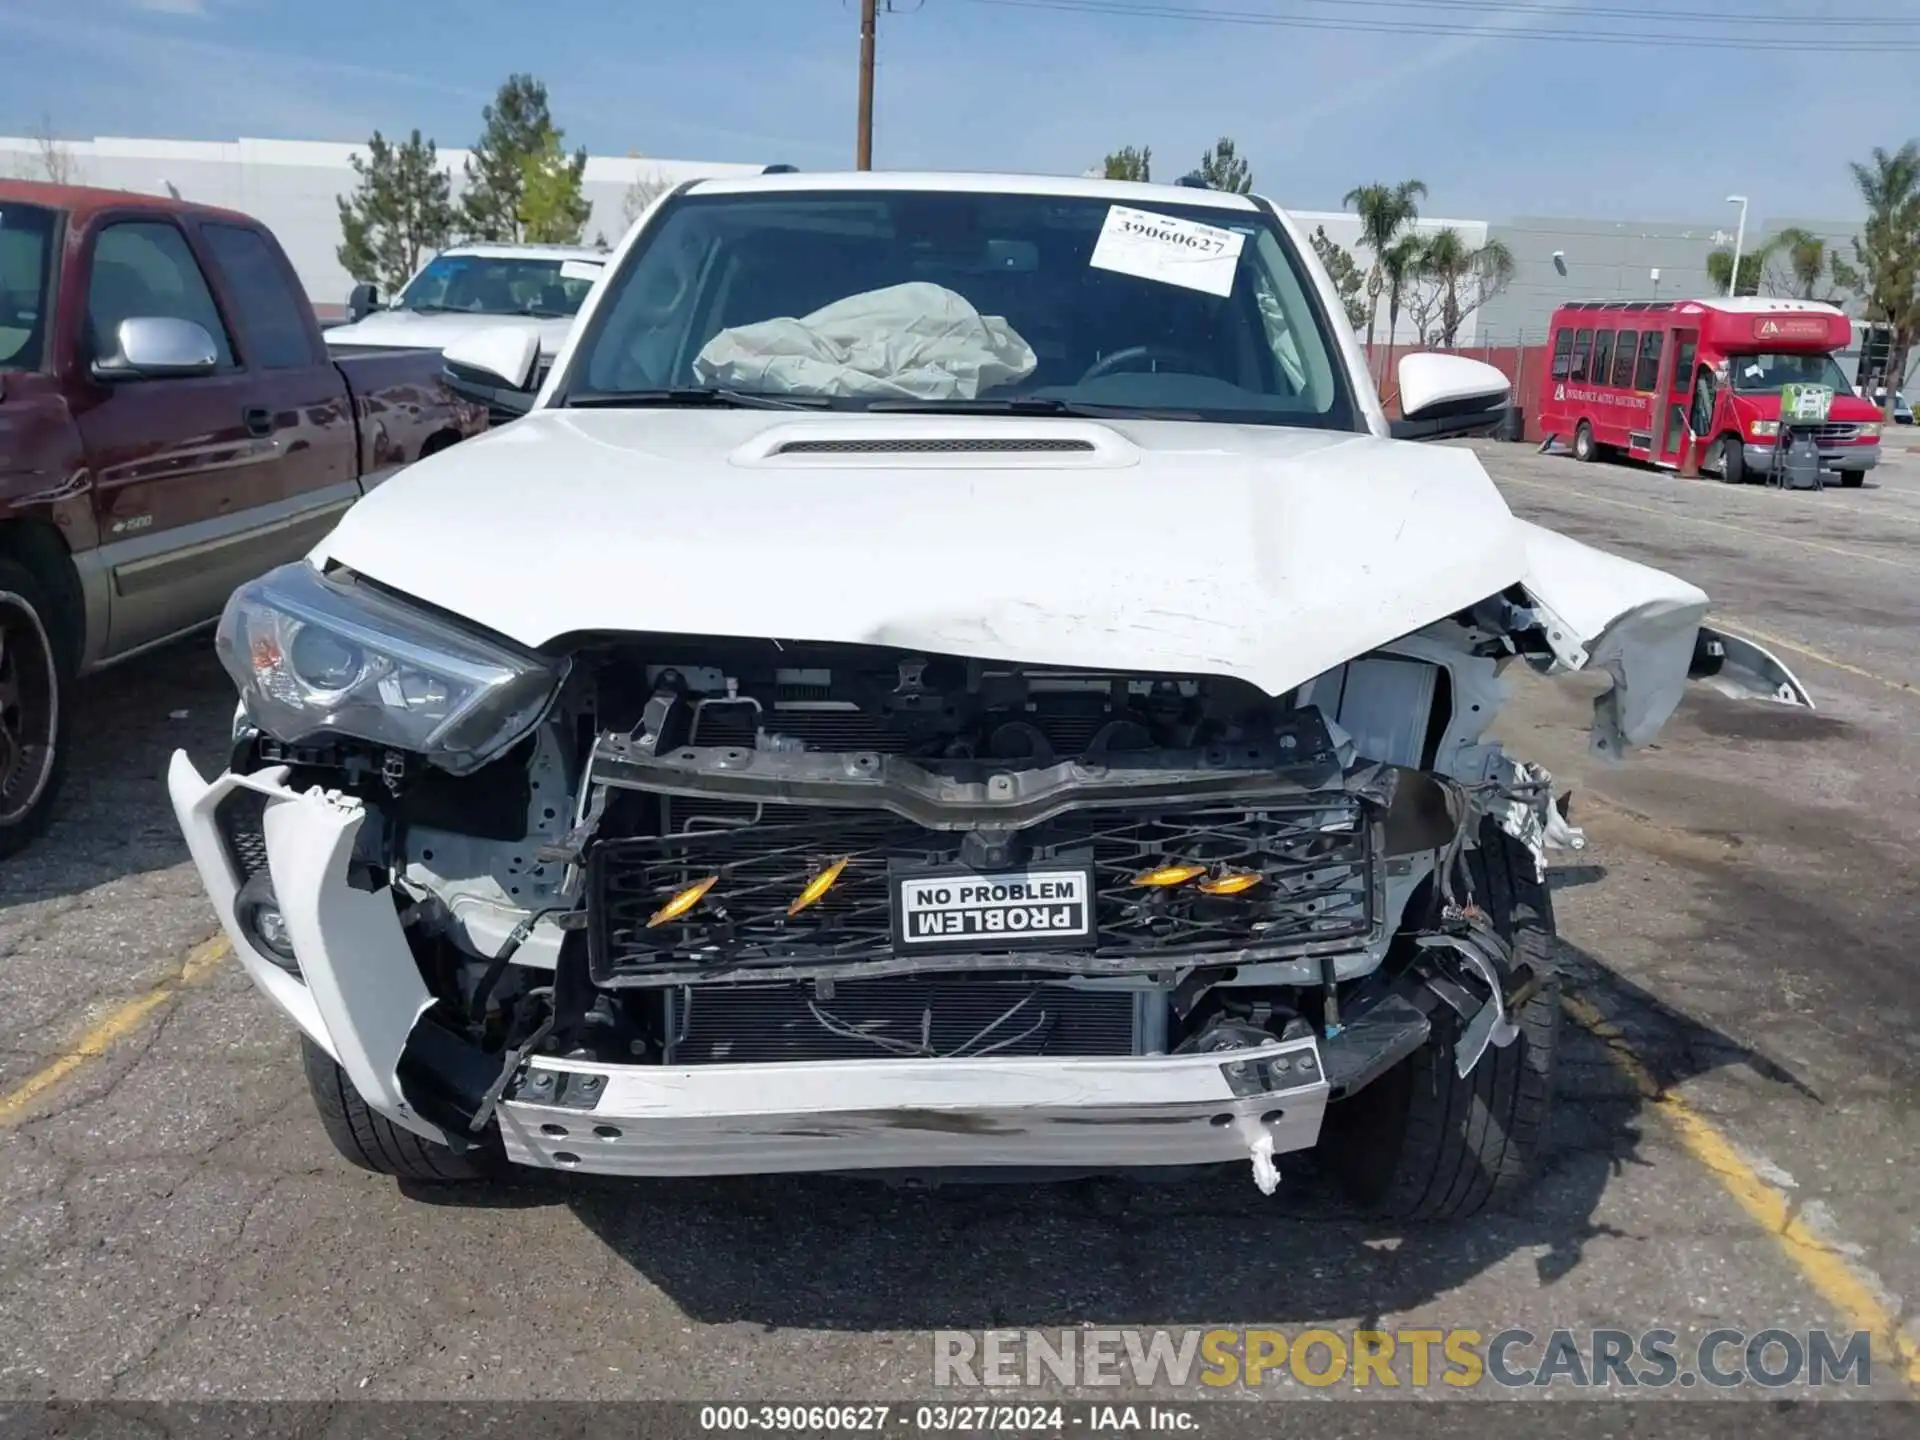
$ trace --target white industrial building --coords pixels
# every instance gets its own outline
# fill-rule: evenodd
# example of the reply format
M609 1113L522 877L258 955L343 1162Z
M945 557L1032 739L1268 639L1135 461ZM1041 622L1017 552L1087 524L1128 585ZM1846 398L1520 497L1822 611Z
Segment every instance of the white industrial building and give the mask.
M90 141L57 142L76 183L154 194L174 193L183 199L237 209L267 224L282 241L315 307L329 317L341 308L353 282L335 258L339 237L337 198L351 194L357 181L349 159L364 147L347 143L242 138L232 143L100 136ZM589 156L583 189L594 209L585 235L615 241L625 228L625 199L634 183L669 186L690 178L760 173L764 165L612 156ZM0 173L42 178L42 141L23 137L0 137ZM1358 242L1358 218L1349 212L1294 212L1308 233L1323 225L1329 237L1368 263ZM1470 247L1485 244L1490 227L1482 220L1423 219L1416 228L1425 234L1452 225ZM459 191L469 150L444 148L437 152ZM1468 317L1462 342L1472 343L1474 317ZM1400 340L1416 338L1403 315ZM1379 338L1386 339L1384 304Z
M89 141L62 141L57 145L76 183L157 195L173 193L185 200L233 208L270 226L287 251L309 295L324 316L342 307L353 282L335 257L340 238L337 198L351 194L357 182L349 158L365 147L346 143L252 139L218 142L102 137ZM585 235L615 241L625 227L623 212L626 196L636 181L669 186L690 178L760 173L762 165L596 156L588 159L582 189L594 208ZM0 174L44 178L41 140L0 136ZM469 150L444 148L437 152L459 191Z

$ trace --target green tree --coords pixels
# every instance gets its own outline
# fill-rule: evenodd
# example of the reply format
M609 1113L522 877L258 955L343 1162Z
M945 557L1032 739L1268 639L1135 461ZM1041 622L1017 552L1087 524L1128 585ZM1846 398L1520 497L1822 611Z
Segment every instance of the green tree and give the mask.
M1318 226L1310 238L1310 242L1333 283L1351 324L1357 331L1367 318L1367 307L1360 295L1365 277L1350 253L1327 235L1323 226Z
M1763 242L1753 250L1743 252L1740 257L1738 283L1731 292L1736 295L1751 296L1759 293L1763 273L1772 254L1771 242ZM1733 263L1732 251L1727 248L1717 248L1708 255L1706 265L1708 275L1719 293L1726 294Z
M540 243L575 244L581 241L592 207L582 194L582 178L586 157L583 150L569 157L561 148L558 132L549 132L540 150L522 159L522 188L517 215L521 240Z
M577 194L585 163L585 150L578 150L567 162L573 193L567 196L567 179L552 162L552 155L561 149L564 132L553 124L545 86L529 74L513 74L499 89L493 103L483 108L483 133L466 165L460 224L468 237L479 240L516 241L526 239L523 203L531 164L540 171L540 213L543 219L569 214L583 201Z
M341 265L355 280L375 284L383 294L395 294L431 255L449 244L455 221L450 178L437 158L436 146L416 129L397 146L376 131L368 142L366 157L356 154L349 160L359 180L351 196L337 198L342 240L336 252Z
M1836 282L1860 297L1863 318L1888 327L1890 335L1889 363L1885 377L1887 423L1892 424L1895 400L1905 376L1911 350L1920 333L1920 141L1909 141L1893 154L1876 146L1868 163L1854 162L1849 169L1868 211L1861 233L1852 238L1854 263L1833 255L1829 263Z
M1780 231L1771 241L1771 255L1778 258L1786 273L1786 285L1781 285L1770 276L1770 288L1785 289L1794 297L1809 301L1819 300L1830 301L1835 297L1826 283L1829 273L1830 252L1826 239L1798 227L1788 227Z
M1346 194L1342 203L1356 212L1361 222L1361 239L1373 257L1366 280L1367 309L1366 344L1369 351L1373 348L1379 301L1387 280L1383 258L1393 246L1402 229L1417 220L1419 202L1427 197L1427 187L1420 180L1407 180L1396 185L1372 184L1357 187Z
M1197 174L1211 189L1242 194L1251 193L1252 179L1249 163L1237 156L1235 144L1230 138L1222 137L1201 161Z
M1432 282L1438 295L1437 337L1442 348L1454 347L1464 319L1511 284L1517 268L1514 256L1506 245L1496 238L1477 248L1468 245L1455 227L1445 227L1422 241L1418 265L1419 276Z
M1386 248L1379 261L1387 297L1389 321L1388 341L1391 346L1404 299L1409 288L1422 277L1426 251L1425 241L1416 234L1409 233L1403 235Z
M1151 147L1136 148L1128 146L1106 156L1103 165L1103 174L1105 179L1147 182L1151 180Z

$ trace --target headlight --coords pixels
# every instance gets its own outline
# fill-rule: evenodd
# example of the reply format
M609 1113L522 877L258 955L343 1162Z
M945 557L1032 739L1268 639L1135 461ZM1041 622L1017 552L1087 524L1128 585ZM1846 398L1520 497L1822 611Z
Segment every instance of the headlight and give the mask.
M1879 439L1882 432L1882 424L1877 422L1871 422L1860 425L1858 433L1860 439Z
M1775 420L1753 420L1749 427L1751 435L1767 437L1776 436L1779 430L1779 422Z
M294 744L328 732L419 754L455 775L468 773L498 756L538 720L565 674L567 665L479 636L362 585L328 579L305 561L286 565L234 592L219 624L216 648L254 724L278 739Z

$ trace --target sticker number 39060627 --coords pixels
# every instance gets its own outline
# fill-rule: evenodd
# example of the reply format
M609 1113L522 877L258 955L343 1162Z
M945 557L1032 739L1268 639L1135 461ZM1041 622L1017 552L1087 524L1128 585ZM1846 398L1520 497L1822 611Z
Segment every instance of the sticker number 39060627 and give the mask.
M1198 290L1223 297L1230 294L1245 237L1239 232L1118 205L1110 207L1089 263L1092 267Z

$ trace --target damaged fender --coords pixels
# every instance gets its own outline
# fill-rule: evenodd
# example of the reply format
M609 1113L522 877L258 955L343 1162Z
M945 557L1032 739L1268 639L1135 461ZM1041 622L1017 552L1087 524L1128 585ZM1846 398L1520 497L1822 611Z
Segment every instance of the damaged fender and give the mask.
M1758 645L1701 628L1709 603L1705 592L1679 578L1522 521L1528 567L1520 583L1536 609L1556 661L1569 670L1600 669L1612 676L1613 685L1595 701L1590 746L1600 756L1614 758L1653 739L1675 710L1690 678L1710 676L1722 691L1743 698L1760 698L1810 707L1812 702L1785 666Z

